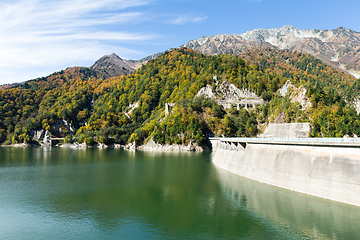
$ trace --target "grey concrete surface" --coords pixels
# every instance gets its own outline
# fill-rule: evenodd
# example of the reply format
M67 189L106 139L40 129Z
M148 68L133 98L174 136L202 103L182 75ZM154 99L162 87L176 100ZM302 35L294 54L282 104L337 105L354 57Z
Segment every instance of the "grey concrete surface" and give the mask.
M314 144L309 146L304 141L286 140L281 141L261 140L249 139L246 141L237 139L238 144L241 141L246 142L246 146L237 144L235 140L227 139L217 139L213 138L211 141L213 145L214 154L213 161L217 166L235 174L264 183L298 192L310 195L353 205L360 206L360 148L356 147L358 141L345 140L335 139L326 139L328 143L335 143L335 145L328 145L324 141L318 147L313 143L322 142L318 139L307 139L307 141ZM295 142L295 145L286 145L290 142ZM352 147L346 147L349 143Z
M270 123L268 127L265 129L264 133L259 135L258 137L261 138L306 138L309 136L310 128L310 124L308 123Z

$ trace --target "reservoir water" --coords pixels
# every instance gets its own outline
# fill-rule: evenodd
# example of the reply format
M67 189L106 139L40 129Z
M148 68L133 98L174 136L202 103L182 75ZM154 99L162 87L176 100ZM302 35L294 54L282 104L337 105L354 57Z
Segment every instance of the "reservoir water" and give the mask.
M360 239L360 208L305 195L259 183L227 172L214 166L211 161L212 153L158 153L125 151L118 149L86 149L38 148L0 148L0 239Z

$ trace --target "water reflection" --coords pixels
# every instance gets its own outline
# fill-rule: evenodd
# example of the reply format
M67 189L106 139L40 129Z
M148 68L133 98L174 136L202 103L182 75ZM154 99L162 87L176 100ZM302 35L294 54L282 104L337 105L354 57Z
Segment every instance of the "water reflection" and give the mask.
M40 235L45 239L98 239L102 237L109 239L141 239L145 238L188 239L254 239L351 238L360 234L356 224L359 219L359 212L357 208L283 190L242 178L214 167L210 160L211 153L184 153L134 152L117 149L90 149L30 148L24 149L0 148L0 176L0 239L38 239Z
M303 233L307 236L316 239L357 239L360 235L360 208L298 193L271 186L241 177L216 167L217 174L221 188L224 194L234 205L245 207L271 220L285 228L290 228L295 232L297 231Z

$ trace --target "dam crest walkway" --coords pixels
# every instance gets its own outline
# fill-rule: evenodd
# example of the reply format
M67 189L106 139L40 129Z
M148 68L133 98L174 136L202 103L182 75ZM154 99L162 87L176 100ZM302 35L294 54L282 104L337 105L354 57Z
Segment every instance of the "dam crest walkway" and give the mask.
M288 145L307 146L340 147L345 147L360 148L360 138L245 138L231 137L227 137L221 138L213 137L208 139L213 143L217 142L223 147L225 147L230 150L243 149L249 144L258 144L279 145Z

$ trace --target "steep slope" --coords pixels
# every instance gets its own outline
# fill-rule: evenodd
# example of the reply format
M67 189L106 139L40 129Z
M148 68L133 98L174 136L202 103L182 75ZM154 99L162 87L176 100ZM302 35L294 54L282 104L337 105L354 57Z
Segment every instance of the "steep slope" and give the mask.
M360 33L342 27L332 30L312 30L310 29L300 30L296 27L287 25L281 28L265 29L257 29L239 35L235 34L230 35L220 34L213 37L207 36L190 42L184 45L186 47L196 49L204 53L213 54L227 53L236 54L240 54L255 47L264 46L268 48L272 46L283 50L286 49L299 52L308 53L322 60L326 63L336 68L347 72L358 78L360 77Z
M321 83L322 85L334 88L340 93L345 92L347 88L353 84L356 79L352 76L329 66L317 58L309 54L276 49L272 49L254 48L240 55L238 55L251 65L255 65L263 71L269 71L278 73L279 75L293 80L294 81L304 79L312 84Z

